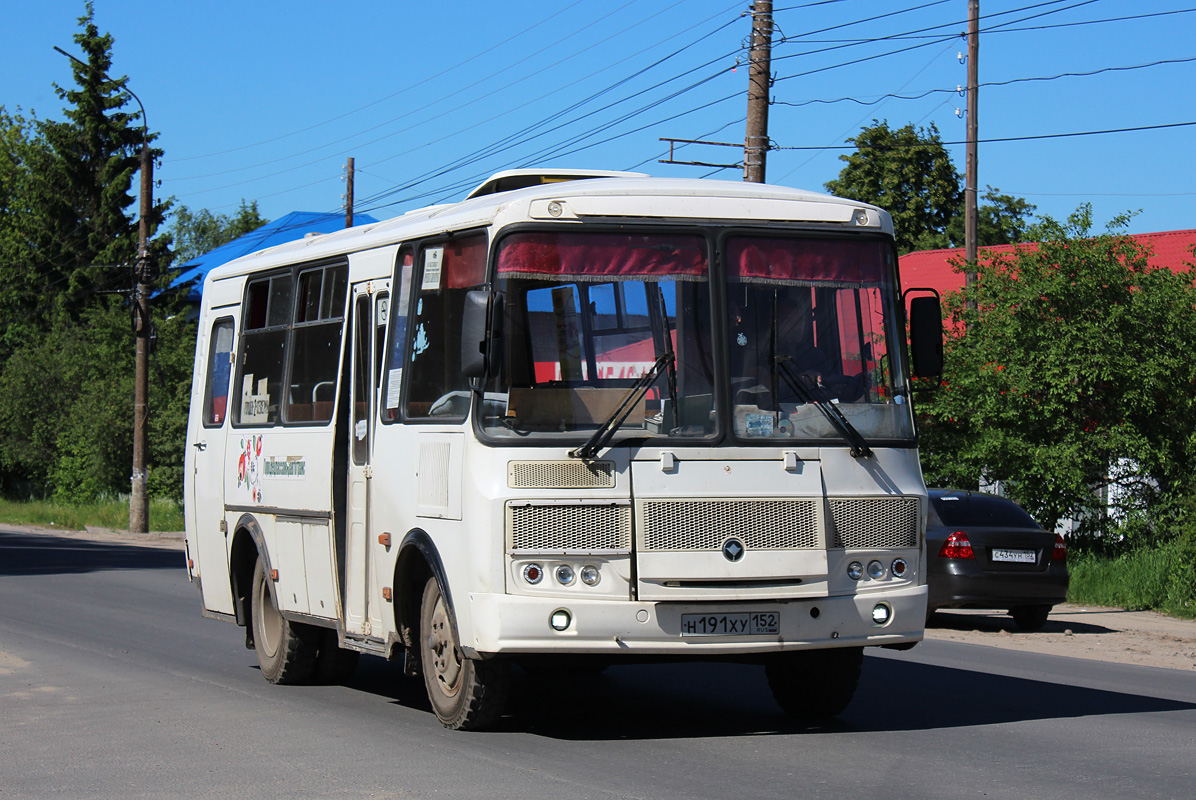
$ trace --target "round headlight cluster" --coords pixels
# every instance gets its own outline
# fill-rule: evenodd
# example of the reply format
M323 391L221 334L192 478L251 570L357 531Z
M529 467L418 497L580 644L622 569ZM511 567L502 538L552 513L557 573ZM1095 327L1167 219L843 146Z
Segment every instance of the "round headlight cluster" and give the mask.
M545 574L551 574L558 584L566 587L575 585L579 579L582 584L591 587L597 586L601 581L602 575L601 570L597 565L587 564L576 570L571 564L544 565L534 562L523 564L521 571L522 578L526 584L533 586L541 584L544 579Z

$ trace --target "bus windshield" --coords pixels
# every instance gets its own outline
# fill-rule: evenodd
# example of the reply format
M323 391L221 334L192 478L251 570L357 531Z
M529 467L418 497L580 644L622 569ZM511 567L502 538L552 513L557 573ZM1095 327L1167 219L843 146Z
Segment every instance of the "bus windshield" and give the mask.
M882 240L795 237L731 236L725 244L729 376L736 437L743 439L795 439L855 438L852 428L864 439L895 439L912 437L912 420L894 355L893 294L891 247ZM847 426L835 423L831 416L844 420ZM832 404L837 414L826 414Z
M591 433L608 421L625 399L634 399L618 432L620 439L629 435L698 438L714 436L712 319L707 246L704 236L688 233L536 233L516 233L502 240L497 259L497 288L504 298L503 351L500 374L483 404L483 426L492 436L565 435L570 441ZM646 392L634 392L636 382L659 362Z
M733 235L725 241L725 303L713 302L708 238L698 233L612 232L517 232L500 240L494 285L503 298L503 317L496 342L500 354L481 403L481 428L492 437L581 442L615 419L614 443L631 438L664 438L699 441L728 433L749 445L782 438L815 442L911 437L912 419L897 386L891 355L892 265L886 243L879 241ZM718 385L730 400L730 414L717 413ZM723 377L716 377L715 353L720 347L726 355ZM833 403L848 426L830 420L824 405ZM715 308L726 308L726 325L715 325Z

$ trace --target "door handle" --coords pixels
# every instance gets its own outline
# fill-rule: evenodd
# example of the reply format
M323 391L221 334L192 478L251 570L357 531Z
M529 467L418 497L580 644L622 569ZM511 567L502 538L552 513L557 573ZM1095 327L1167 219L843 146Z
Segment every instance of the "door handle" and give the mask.
M201 441L193 442L193 446L199 450L202 451L206 449L206 443Z

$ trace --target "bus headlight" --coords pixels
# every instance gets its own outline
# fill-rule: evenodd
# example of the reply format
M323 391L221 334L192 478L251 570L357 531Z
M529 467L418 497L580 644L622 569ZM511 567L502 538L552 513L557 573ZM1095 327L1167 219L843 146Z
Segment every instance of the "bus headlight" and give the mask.
M571 624L571 615L569 611L565 609L558 609L551 614L550 619L550 625L552 629L558 632L562 632L569 628Z
M883 565L880 561L874 560L868 564L868 573L871 578L875 580L881 579L885 573L885 569Z
M886 604L882 603L876 605L872 611L872 616L873 622L879 626L884 626L889 622L892 613L891 608Z
M582 582L588 586L595 586L601 581L601 573L597 567L590 565L585 565L580 571L580 578Z
M575 579L575 573L571 566L563 564L556 568L555 573L556 580L562 585L567 586L572 584Z
M863 565L857 561L852 561L847 568L847 574L850 579L857 581L861 579L863 575Z

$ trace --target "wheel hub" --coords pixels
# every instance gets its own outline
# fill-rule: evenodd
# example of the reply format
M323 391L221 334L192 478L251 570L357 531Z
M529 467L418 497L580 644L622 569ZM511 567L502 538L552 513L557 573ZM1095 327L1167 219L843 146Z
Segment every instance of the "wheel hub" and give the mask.
M437 598L428 634L427 646L432 656L432 662L438 684L447 696L454 695L458 689L462 665L461 654L455 644L443 598Z

